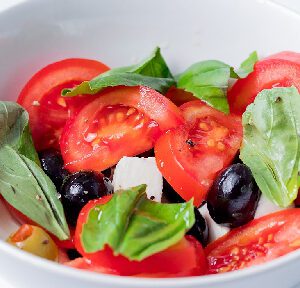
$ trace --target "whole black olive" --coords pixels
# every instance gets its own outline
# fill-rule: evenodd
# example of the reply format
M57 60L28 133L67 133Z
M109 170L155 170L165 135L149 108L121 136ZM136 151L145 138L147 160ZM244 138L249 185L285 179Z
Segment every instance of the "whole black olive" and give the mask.
M208 241L208 233L209 233L207 224L205 219L201 214L199 210L195 207L194 209L195 217L195 222L191 229L187 232L187 235L191 235L197 239L204 247L207 245Z
M64 163L61 155L60 152L54 149L48 149L40 152L39 151L39 156L42 168L47 175L52 181L56 187L58 191L59 191L64 179L69 175L68 171L64 169Z
M215 222L230 227L237 227L247 223L254 218L255 213L261 193L254 179L250 170L246 165L239 163L230 166L221 172L214 182L212 187L208 194L207 201L207 205L210 215Z
M109 186L111 185L109 180L104 178L101 174L95 172L89 171L82 171L69 175L64 181L60 191L62 203L64 207L66 218L68 222L71 226L75 226L80 211L87 202L91 200L103 197L112 193L112 188Z

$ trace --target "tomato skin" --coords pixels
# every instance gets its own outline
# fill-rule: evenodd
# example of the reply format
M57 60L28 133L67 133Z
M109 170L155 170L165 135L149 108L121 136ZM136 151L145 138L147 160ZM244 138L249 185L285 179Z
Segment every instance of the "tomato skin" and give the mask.
M119 86L114 88L109 88L97 95L95 100L83 108L74 119L70 120L66 126L62 135L60 143L63 158L67 169L72 172L83 170L87 170L102 171L114 165L124 156L134 156L151 149L156 141L164 131L178 126L182 124L183 120L180 109L165 97L156 91L149 88L140 86L130 87ZM91 141L87 140L90 135L94 137Z
M64 125L71 115L76 114L80 108L92 100L90 96L82 96L71 98L64 98L60 95L62 88L69 88L79 84L83 81L89 80L110 69L107 66L100 62L93 60L75 58L71 58L56 62L49 65L37 72L27 83L22 90L18 98L17 102L21 105L28 111L30 118L30 126L35 146L39 151L51 147L59 148L58 140Z
M131 261L121 255L117 256L113 256L113 251L107 246L101 251L94 253L86 253L82 247L80 237L83 225L86 221L90 210L97 205L105 203L111 199L111 195L100 199L90 201L82 210L78 219L75 235L75 245L77 249L89 262L94 267L103 268L123 276L154 277L170 277L191 276L202 275L206 273L207 269L207 264L201 244L197 240L190 236L187 236L178 243L166 250L153 255L139 262L137 261ZM185 261L182 260L184 256Z
M228 92L228 99L231 113L241 115L245 111L247 106L253 102L257 94L264 89L269 89L275 87L289 87L293 85L300 91L300 53L285 51L270 56L257 62L254 67L254 71L247 76L246 78L237 80L236 82Z
M158 168L166 179L180 196L187 201L194 197L194 205L199 206L206 196L218 172L230 164L240 147L242 139L242 128L240 116L226 115L221 112L216 110L200 101L197 100L188 102L181 107L186 124L176 129L171 130L164 134L155 144L155 154Z
M205 250L209 265L209 273L219 273L241 269L255 265L264 263L300 248L300 209L292 208L273 213L254 220L245 225L235 229L208 245Z
M167 92L165 96L178 106L180 106L190 101L197 100L197 99L192 93L184 91L185 90L181 89L175 87L171 87Z

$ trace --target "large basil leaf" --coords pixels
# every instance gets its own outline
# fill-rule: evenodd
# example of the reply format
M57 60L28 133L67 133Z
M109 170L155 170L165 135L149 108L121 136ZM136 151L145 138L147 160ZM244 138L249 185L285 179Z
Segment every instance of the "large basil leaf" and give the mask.
M0 188L1 194L8 203L38 224L58 237L58 238L63 240L69 238L69 230L65 218L62 205L58 198L55 186L39 166L34 162L7 145L5 145L0 148Z
M86 252L95 252L103 249L106 244L110 246L113 250L115 255L121 254L129 259L140 261L149 256L165 249L178 242L192 226L195 220L193 206L192 202L177 204L163 204L154 202L147 199L145 191L147 185L141 185L133 188L115 193L111 200L107 203L103 205L99 205L90 210L87 221L83 226L81 240L83 247Z
M246 111L243 115L244 137L240 157L245 164L249 166L260 189L266 196L279 206L286 207L291 204L297 196L299 187L300 149L300 95L294 86L289 88L275 88L268 90L264 90L258 94L253 104L249 105Z
M185 90L185 91L193 93L194 96L200 99L205 102L209 105L225 113L229 113L229 107L226 96L226 92L228 87L228 83L230 76L231 67L223 62L215 60L208 60L199 62L193 65L180 75L178 79L177 87Z
M29 116L26 110L24 110L21 106L14 102L10 102L0 101L0 146L7 144L15 149L28 158L34 161L39 164L39 159L33 144L32 138L29 129Z
M176 85L175 81L167 65L160 52L160 48L156 48L150 56L139 64L131 66L112 69L98 76L90 81L85 81L73 89L64 89L61 94L68 97L75 96L82 94L95 94L105 88L118 86L122 85L127 86L138 86L140 85L149 87L163 93L167 91L169 87Z

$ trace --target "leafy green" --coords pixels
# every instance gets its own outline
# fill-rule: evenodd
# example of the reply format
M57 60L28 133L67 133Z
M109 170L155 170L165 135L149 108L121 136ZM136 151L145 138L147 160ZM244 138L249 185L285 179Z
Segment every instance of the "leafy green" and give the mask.
M252 71L253 73L255 63L258 61L258 56L256 51L255 51L251 53L245 61L244 60L238 69L234 71L232 68L231 73L231 78L244 78L248 76Z
M60 239L67 239L69 236L69 230L65 218L62 205L58 198L55 186L49 178L37 164L9 146L5 145L0 148L0 188L1 194L8 203L38 224L46 229L55 235Z
M0 146L7 144L15 149L28 158L39 164L39 159L33 144L32 138L29 129L29 116L26 110L24 110L21 106L14 102L10 102L0 101Z
M200 99L205 102L209 105L225 113L229 113L229 107L226 96L226 92L228 87L228 82L230 78L230 73L231 67L223 62L215 60L209 60L205 61L202 61L195 64L190 67L179 76L178 80L177 87L185 90L185 91L193 93L194 96Z
M83 247L86 252L95 252L103 249L106 244L110 246L116 255L120 254L131 260L135 260L140 261L149 256L165 249L178 242L192 226L195 220L193 206L192 202L177 204L163 204L154 202L147 199L145 191L147 185L142 185L126 190L115 193L111 200L107 203L103 205L99 205L90 210L87 221L83 226L81 240Z
M136 65L112 69L98 76L90 81L85 81L73 89L64 89L61 95L69 97L76 96L82 94L95 94L105 88L118 86L122 85L127 86L136 86L140 85L149 87L163 93L167 91L169 87L176 85L175 81L167 65L160 52L160 48L157 47L151 55L147 59Z
M275 88L268 90L264 90L258 94L253 104L249 105L243 116L244 137L240 157L245 164L249 166L260 189L266 196L279 206L286 207L291 204L297 196L299 187L300 155L300 97L299 93L294 86L289 88Z

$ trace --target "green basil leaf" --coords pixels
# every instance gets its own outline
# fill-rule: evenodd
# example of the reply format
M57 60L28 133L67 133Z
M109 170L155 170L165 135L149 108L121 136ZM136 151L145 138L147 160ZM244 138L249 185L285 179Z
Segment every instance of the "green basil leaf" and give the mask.
M122 85L125 86L138 86L140 85L149 87L163 93L167 91L169 87L176 85L176 83L167 65L160 52L160 48L156 48L150 56L139 64L131 66L112 69L98 76L90 81L85 81L73 89L64 89L62 92L62 96L70 97L85 94L95 94L108 87L113 87Z
M40 164L38 156L33 144L32 138L29 129L29 116L26 110L21 107L21 106L14 102L10 102L0 101L0 146L7 144L15 149L28 158L32 160L38 164Z
M7 145L5 145L0 148L0 188L1 194L8 203L38 224L62 240L69 238L69 230L65 218L62 205L58 198L55 186L49 178L43 171L40 166L34 162Z
M103 249L106 244L112 248L116 256L120 254L131 260L135 260L140 261L147 257L156 253L162 251L178 242L192 226L195 220L193 206L192 202L177 204L166 204L158 203L148 200L145 193L146 185L142 185L126 190L117 192L107 204L99 205L90 210L87 221L83 226L81 237L81 242L85 251L89 253L95 252Z
M226 92L228 87L228 83L230 76L231 67L223 62L215 60L208 60L199 62L193 65L180 75L179 74L178 80L177 87L194 94L194 96L200 99L216 109L221 111L225 113L229 113L229 107L226 96Z
M300 154L300 96L298 90L294 87L288 88L275 88L268 90L264 90L257 95L253 104L249 105L243 116L244 137L241 149L240 157L245 164L249 166L260 189L268 198L281 207L286 207L290 205L297 196L299 186Z
M244 78L248 76L252 71L253 73L255 63L258 61L258 56L256 51L255 51L251 53L246 60L242 62L242 63L238 69L234 71L232 67L231 74L231 78L235 78L239 79L240 78Z

